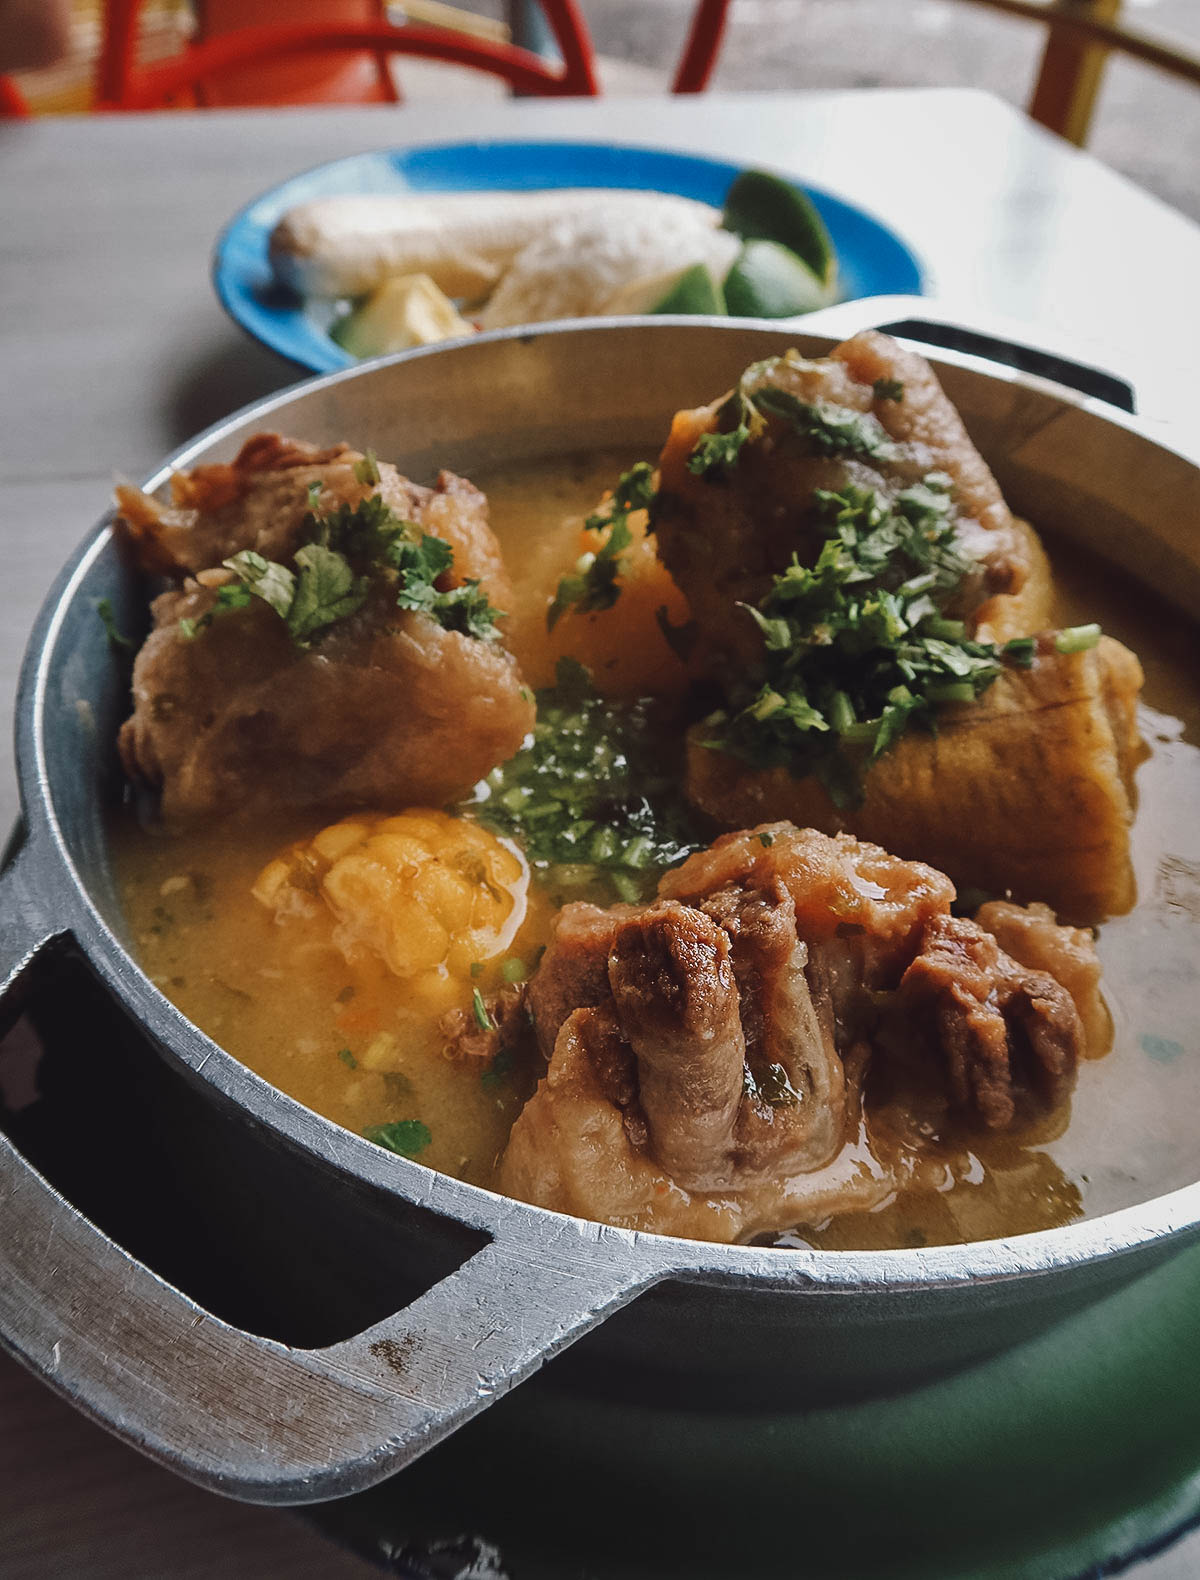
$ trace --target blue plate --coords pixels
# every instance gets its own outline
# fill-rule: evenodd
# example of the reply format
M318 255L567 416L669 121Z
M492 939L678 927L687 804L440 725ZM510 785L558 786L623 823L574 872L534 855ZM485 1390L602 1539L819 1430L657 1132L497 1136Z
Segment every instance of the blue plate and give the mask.
M238 213L219 238L214 257L214 284L223 306L242 327L273 350L315 372L328 372L355 362L327 333L337 307L326 301L303 301L274 283L268 260L268 238L279 217L296 204L331 195L402 192L528 190L573 187L655 190L682 195L719 207L740 167L724 162L658 149L570 143L484 142L379 151L349 157L300 174L260 197ZM915 257L896 234L859 208L817 188L805 187L829 230L838 257L841 298L923 292L923 272Z

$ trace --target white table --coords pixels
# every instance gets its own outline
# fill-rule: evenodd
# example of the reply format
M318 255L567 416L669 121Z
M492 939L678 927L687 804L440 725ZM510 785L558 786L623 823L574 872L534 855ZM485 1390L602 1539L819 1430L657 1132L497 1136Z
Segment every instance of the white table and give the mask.
M208 283L208 258L217 229L244 201L301 168L373 147L495 137L639 142L778 166L846 195L895 227L925 259L937 294L961 313L998 313L1089 345L1095 358L1134 382L1145 414L1157 420L1197 419L1196 376L1200 229L988 95L954 89L666 99L425 103L408 107L182 114L0 124L0 715L9 716L21 652L39 602L64 556L106 507L113 471L138 478L183 439L239 405L294 380L297 371L249 341L223 317ZM55 1573L80 1577L237 1574L337 1577L368 1573L280 1514L229 1506L160 1472L73 1414L8 1362L0 1360L0 1572L7 1580ZM1140 1569L1139 1580L1182 1580L1200 1573L1200 1539ZM0 828L17 810L8 739L0 748Z

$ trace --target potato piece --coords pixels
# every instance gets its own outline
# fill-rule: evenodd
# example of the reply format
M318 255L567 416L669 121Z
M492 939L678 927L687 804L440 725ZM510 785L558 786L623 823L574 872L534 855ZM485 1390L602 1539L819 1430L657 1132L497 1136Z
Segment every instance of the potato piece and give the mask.
M664 609L672 627L686 627L690 617L686 601L657 557L644 510L629 515L632 544L624 551L618 602L608 610L585 613L569 607L548 631L547 615L561 578L572 573L581 554L597 552L605 540L605 533L584 528L582 522L564 523L563 533L548 542L536 563L527 566L523 581L534 590L521 598L508 627L509 644L528 682L536 688L553 683L556 661L569 655L590 669L597 691L609 697L663 696L677 694L687 685L688 671L664 635L657 612Z

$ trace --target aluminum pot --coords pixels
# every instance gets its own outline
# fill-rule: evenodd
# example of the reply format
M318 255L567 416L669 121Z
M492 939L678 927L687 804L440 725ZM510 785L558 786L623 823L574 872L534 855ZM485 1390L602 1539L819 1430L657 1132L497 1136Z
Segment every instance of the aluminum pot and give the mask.
M105 518L67 565L40 614L22 671L16 741L27 837L0 881L0 1010L11 1019L54 956L70 948L135 1020L217 1127L301 1165L318 1197L375 1213L380 1259L394 1261L409 1304L344 1341L305 1349L266 1339L212 1315L99 1232L0 1135L0 1341L73 1403L158 1460L210 1489L264 1503L312 1502L363 1489L398 1470L578 1339L573 1385L669 1393L711 1402L811 1401L893 1389L1001 1349L1136 1276L1200 1235L1200 1184L1064 1229L963 1246L844 1254L712 1245L622 1231L520 1204L385 1152L276 1091L206 1038L157 991L132 959L109 860L104 819L120 787L113 742L128 705L125 680L94 610L107 597L123 630L145 629L146 590L118 556ZM819 356L856 329L931 316L928 302L851 303L793 326L697 319L607 320L490 334L311 380L239 412L174 453L143 486L158 489L173 469L231 458L247 436L266 427L321 444L349 436L421 479L442 465L461 470L606 446L655 448L672 413L727 388L748 362L791 346ZM1200 608L1200 558L1189 524L1200 518L1198 469L1099 399L963 351L941 350L931 360L1014 504L1035 499L1039 521L1091 544L1184 608ZM1048 361L1047 371L1111 396L1113 380Z

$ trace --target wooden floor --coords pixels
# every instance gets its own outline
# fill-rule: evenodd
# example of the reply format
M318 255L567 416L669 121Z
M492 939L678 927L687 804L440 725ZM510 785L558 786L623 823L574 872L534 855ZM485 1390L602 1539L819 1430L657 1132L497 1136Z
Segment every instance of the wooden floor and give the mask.
M335 1548L296 1515L231 1503L183 1482L86 1421L9 1358L0 1356L0 1572L2 1580L177 1580L207 1580L229 1572L230 1552L238 1554L239 1573L229 1580L364 1580L379 1572L371 1565Z

